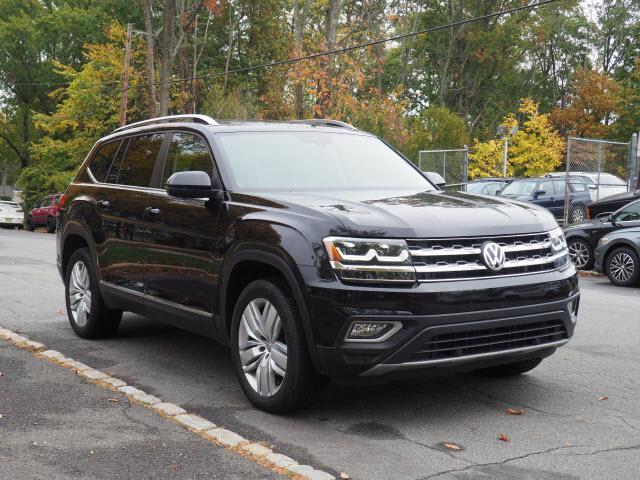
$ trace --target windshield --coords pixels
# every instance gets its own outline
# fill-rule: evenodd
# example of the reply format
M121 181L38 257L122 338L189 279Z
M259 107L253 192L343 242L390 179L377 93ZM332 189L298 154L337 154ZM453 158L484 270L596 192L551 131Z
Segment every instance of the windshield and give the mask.
M532 194L537 183L537 180L530 180L526 181L515 181L506 186L500 193L500 195L521 196L532 195Z
M243 132L218 134L217 138L226 159L226 164L235 186L241 189L297 190L338 189L385 189L389 188L434 190L433 186L414 168L379 139L366 135L325 132L286 132Z

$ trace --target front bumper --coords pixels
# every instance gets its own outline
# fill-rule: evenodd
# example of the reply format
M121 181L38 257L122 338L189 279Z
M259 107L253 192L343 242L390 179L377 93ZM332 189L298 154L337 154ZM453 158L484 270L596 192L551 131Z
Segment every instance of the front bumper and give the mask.
M331 289L317 284L308 289L308 302L314 342L312 354L317 370L331 377L378 377L407 372L414 374L445 373L475 369L548 355L571 338L576 324L579 301L578 280L574 267L570 265L562 270L535 275L479 280L420 284L410 289L382 289L350 287L339 284ZM398 332L382 342L355 342L344 339L353 321L394 321L403 324Z

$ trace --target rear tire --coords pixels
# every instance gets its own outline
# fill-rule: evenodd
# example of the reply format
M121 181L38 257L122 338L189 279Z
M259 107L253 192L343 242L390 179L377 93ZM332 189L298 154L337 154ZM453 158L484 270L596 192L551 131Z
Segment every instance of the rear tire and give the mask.
M28 217L27 224L27 230L32 232L35 230L35 226L32 217Z
M587 215L586 207L582 205L576 205L571 208L571 211L569 217L569 223L573 224L577 224L585 222Z
M47 220L46 227L47 233L55 233L56 227L56 220L52 217L48 217Z
M284 413L308 406L316 400L321 390L321 382L311 363L298 308L288 288L277 278L257 280L247 285L238 298L234 310L231 329L231 354L237 377L246 396L258 409L273 413Z
M631 286L637 284L640 278L640 262L638 256L635 251L627 247L620 247L612 251L607 257L605 263L605 271L610 281L614 284L620 286Z
M83 338L91 339L105 337L113 334L119 327L122 316L122 311L109 309L104 303L99 290L95 265L88 249L80 248L71 255L65 274L65 291L66 305L69 321L76 334Z
M594 258L593 251L590 245L585 240L578 238L568 240L568 248L571 259L577 269L586 270L593 268Z
M507 377L519 375L527 372L537 367L542 362L543 358L533 358L533 359L502 365L487 368L479 370L478 372L484 375L492 377Z

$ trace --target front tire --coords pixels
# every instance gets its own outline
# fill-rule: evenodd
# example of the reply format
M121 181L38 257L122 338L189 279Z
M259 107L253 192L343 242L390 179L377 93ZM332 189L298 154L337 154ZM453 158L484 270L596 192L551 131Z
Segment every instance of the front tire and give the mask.
M246 396L258 409L273 413L285 413L310 405L320 393L320 382L310 360L302 325L297 306L286 286L279 279L261 279L248 284L240 295L234 309L231 330L231 354L237 377Z
M593 251L590 245L582 239L576 238L568 240L568 248L571 259L577 269L582 270L587 270L593 267L594 259Z
M68 263L65 275L65 293L68 318L73 329L78 336L89 339L105 337L113 334L118 328L121 321L122 311L109 309L104 303L99 290L94 262L87 248L80 248L73 253Z
M631 286L637 284L640 278L640 262L635 251L627 247L620 247L611 252L607 257L605 264L605 271L610 281L614 284L620 286Z
M533 359L516 362L508 364L491 367L479 370L481 374L492 377L505 377L516 376L527 372L537 367L542 362L543 358L533 358Z

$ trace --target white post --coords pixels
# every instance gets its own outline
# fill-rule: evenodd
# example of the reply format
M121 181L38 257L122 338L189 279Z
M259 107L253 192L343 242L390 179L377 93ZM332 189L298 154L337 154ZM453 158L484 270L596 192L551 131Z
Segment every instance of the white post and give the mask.
M505 135L504 139L504 143L503 164L503 177L507 178L507 172L508 152L508 139L507 135Z

